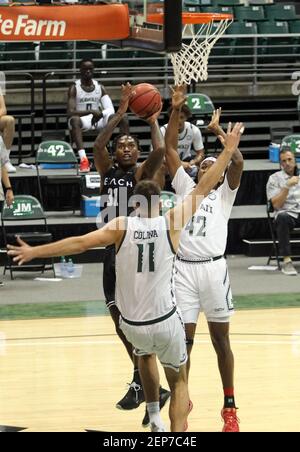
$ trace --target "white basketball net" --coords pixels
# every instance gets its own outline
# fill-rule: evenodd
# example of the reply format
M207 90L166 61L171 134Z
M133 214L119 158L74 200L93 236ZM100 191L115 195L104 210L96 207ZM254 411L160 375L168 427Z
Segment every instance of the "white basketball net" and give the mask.
M227 19L216 22L217 26L215 25L213 21L201 25L197 33L194 33L194 26L190 24L185 25L183 31L183 37L187 31L192 38L189 44L182 43L182 48L179 52L170 54L172 65L173 65L175 85L179 85L186 84L190 85L192 81L205 81L208 76L207 65L208 67L208 59L212 48L217 41L224 33L233 20Z

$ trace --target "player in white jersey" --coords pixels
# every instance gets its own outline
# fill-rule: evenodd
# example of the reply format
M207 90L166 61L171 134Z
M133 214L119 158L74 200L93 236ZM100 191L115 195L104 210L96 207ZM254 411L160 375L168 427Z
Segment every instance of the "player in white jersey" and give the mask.
M183 167L191 177L195 177L197 174L199 165L204 157L204 146L201 132L197 126L187 120L191 118L192 114L188 106L185 104L181 110L178 123L178 148L177 150ZM162 136L165 136L167 125L167 123L161 127ZM171 106L168 113L170 117L173 110ZM192 150L196 154L194 158L192 158Z
M197 211L186 225L181 234L176 263L176 298L182 312L186 329L188 352L190 357L193 344L198 317L201 310L205 314L208 324L212 342L217 354L219 368L224 390L224 405L222 411L224 422L223 431L239 431L234 398L234 360L230 345L229 334L229 320L234 311L231 291L226 262L223 256L225 251L227 239L227 226L231 211L240 182L243 168L243 158L239 150L237 149L225 174L202 202ZM177 194L184 198L194 187L194 182L183 170L176 148L178 115L175 110L176 117L170 130L171 134L166 139L166 157L168 168L172 179L172 184ZM214 114L209 127L223 141L224 133L219 124L220 108ZM210 157L201 162L198 178L200 180L208 170L216 164L217 159ZM186 365L189 373L190 359Z
M106 92L104 87L93 78L94 68L94 64L91 59L81 60L80 67L80 79L75 81L71 86L68 93L68 110L69 124L72 141L75 143L80 159L80 172L88 172L90 167L83 144L82 132L90 130L100 130L105 127L109 119L115 112L111 99Z
M187 358L184 328L175 304L172 280L174 258L179 242L182 227L196 210L203 198L217 182L228 163L240 140L241 123L237 123L232 130L229 125L224 149L217 162L201 180L184 202L168 212L164 217L159 216L160 206L159 200L160 188L157 183L147 180L140 181L135 188L136 217L117 217L101 229L83 236L70 238L43 246L31 247L18 238L20 246L9 246L9 254L15 262L22 264L40 256L48 257L81 253L96 246L106 246L115 244L117 268L116 276L117 282L117 303L121 314L120 325L129 341L134 345L136 354L140 357L139 365L152 431L165 431L159 412L159 375L155 356L157 355L163 366L171 391L170 413L171 431L184 431L187 427L187 417L189 410L189 400L185 362ZM182 101L177 105L179 110L186 97L181 97ZM182 88L178 87L176 91L180 94Z

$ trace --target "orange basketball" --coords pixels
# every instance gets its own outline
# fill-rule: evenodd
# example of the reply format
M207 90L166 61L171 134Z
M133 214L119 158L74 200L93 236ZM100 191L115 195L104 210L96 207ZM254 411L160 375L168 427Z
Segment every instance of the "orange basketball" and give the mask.
M130 110L138 116L145 119L151 116L155 113L160 110L162 100L159 92L157 88L150 84L146 83L142 83L133 87L133 91L129 101L129 106Z

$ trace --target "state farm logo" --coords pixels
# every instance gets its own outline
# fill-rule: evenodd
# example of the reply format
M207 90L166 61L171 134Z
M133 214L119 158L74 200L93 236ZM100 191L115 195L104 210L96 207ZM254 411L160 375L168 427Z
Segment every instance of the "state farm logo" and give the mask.
M30 19L28 15L18 15L16 20L10 19L2 19L2 15L0 15L0 35L7 36L16 36L20 35L29 36L49 36L53 37L58 36L60 37L65 35L66 27L66 22L61 20L62 21L50 20L40 20Z

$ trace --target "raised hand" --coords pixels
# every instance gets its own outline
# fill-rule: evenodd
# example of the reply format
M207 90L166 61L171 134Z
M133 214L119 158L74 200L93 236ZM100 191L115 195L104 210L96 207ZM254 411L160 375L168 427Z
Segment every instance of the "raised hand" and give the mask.
M174 89L171 86L172 94L172 108L176 110L180 110L183 105L186 101L187 97L186 96L186 86L184 85L177 85L179 86L175 86Z
M221 107L216 110L214 110L212 115L211 120L207 127L208 130L213 131L211 132L217 131L220 126L220 118L222 110L222 108Z
M19 244L19 246L9 245L7 245L8 250L8 255L13 257L13 261L18 263L18 265L21 265L32 260L34 257L34 248L30 246L25 242L18 237L17 236L17 241Z
M244 124L240 122L237 122L232 128L232 124L231 121L228 125L227 132L225 137L219 136L218 137L222 144L229 152L234 153L238 147L240 140L242 134L244 130Z
M129 101L133 91L133 88L131 84L127 82L126 85L122 85L121 92L121 96L118 111L119 114L124 115L126 112L128 108Z
M159 109L156 113L155 113L149 117L148 118L144 118L144 119L147 123L151 125L152 124L154 124L157 120L161 112L163 105L162 101Z

